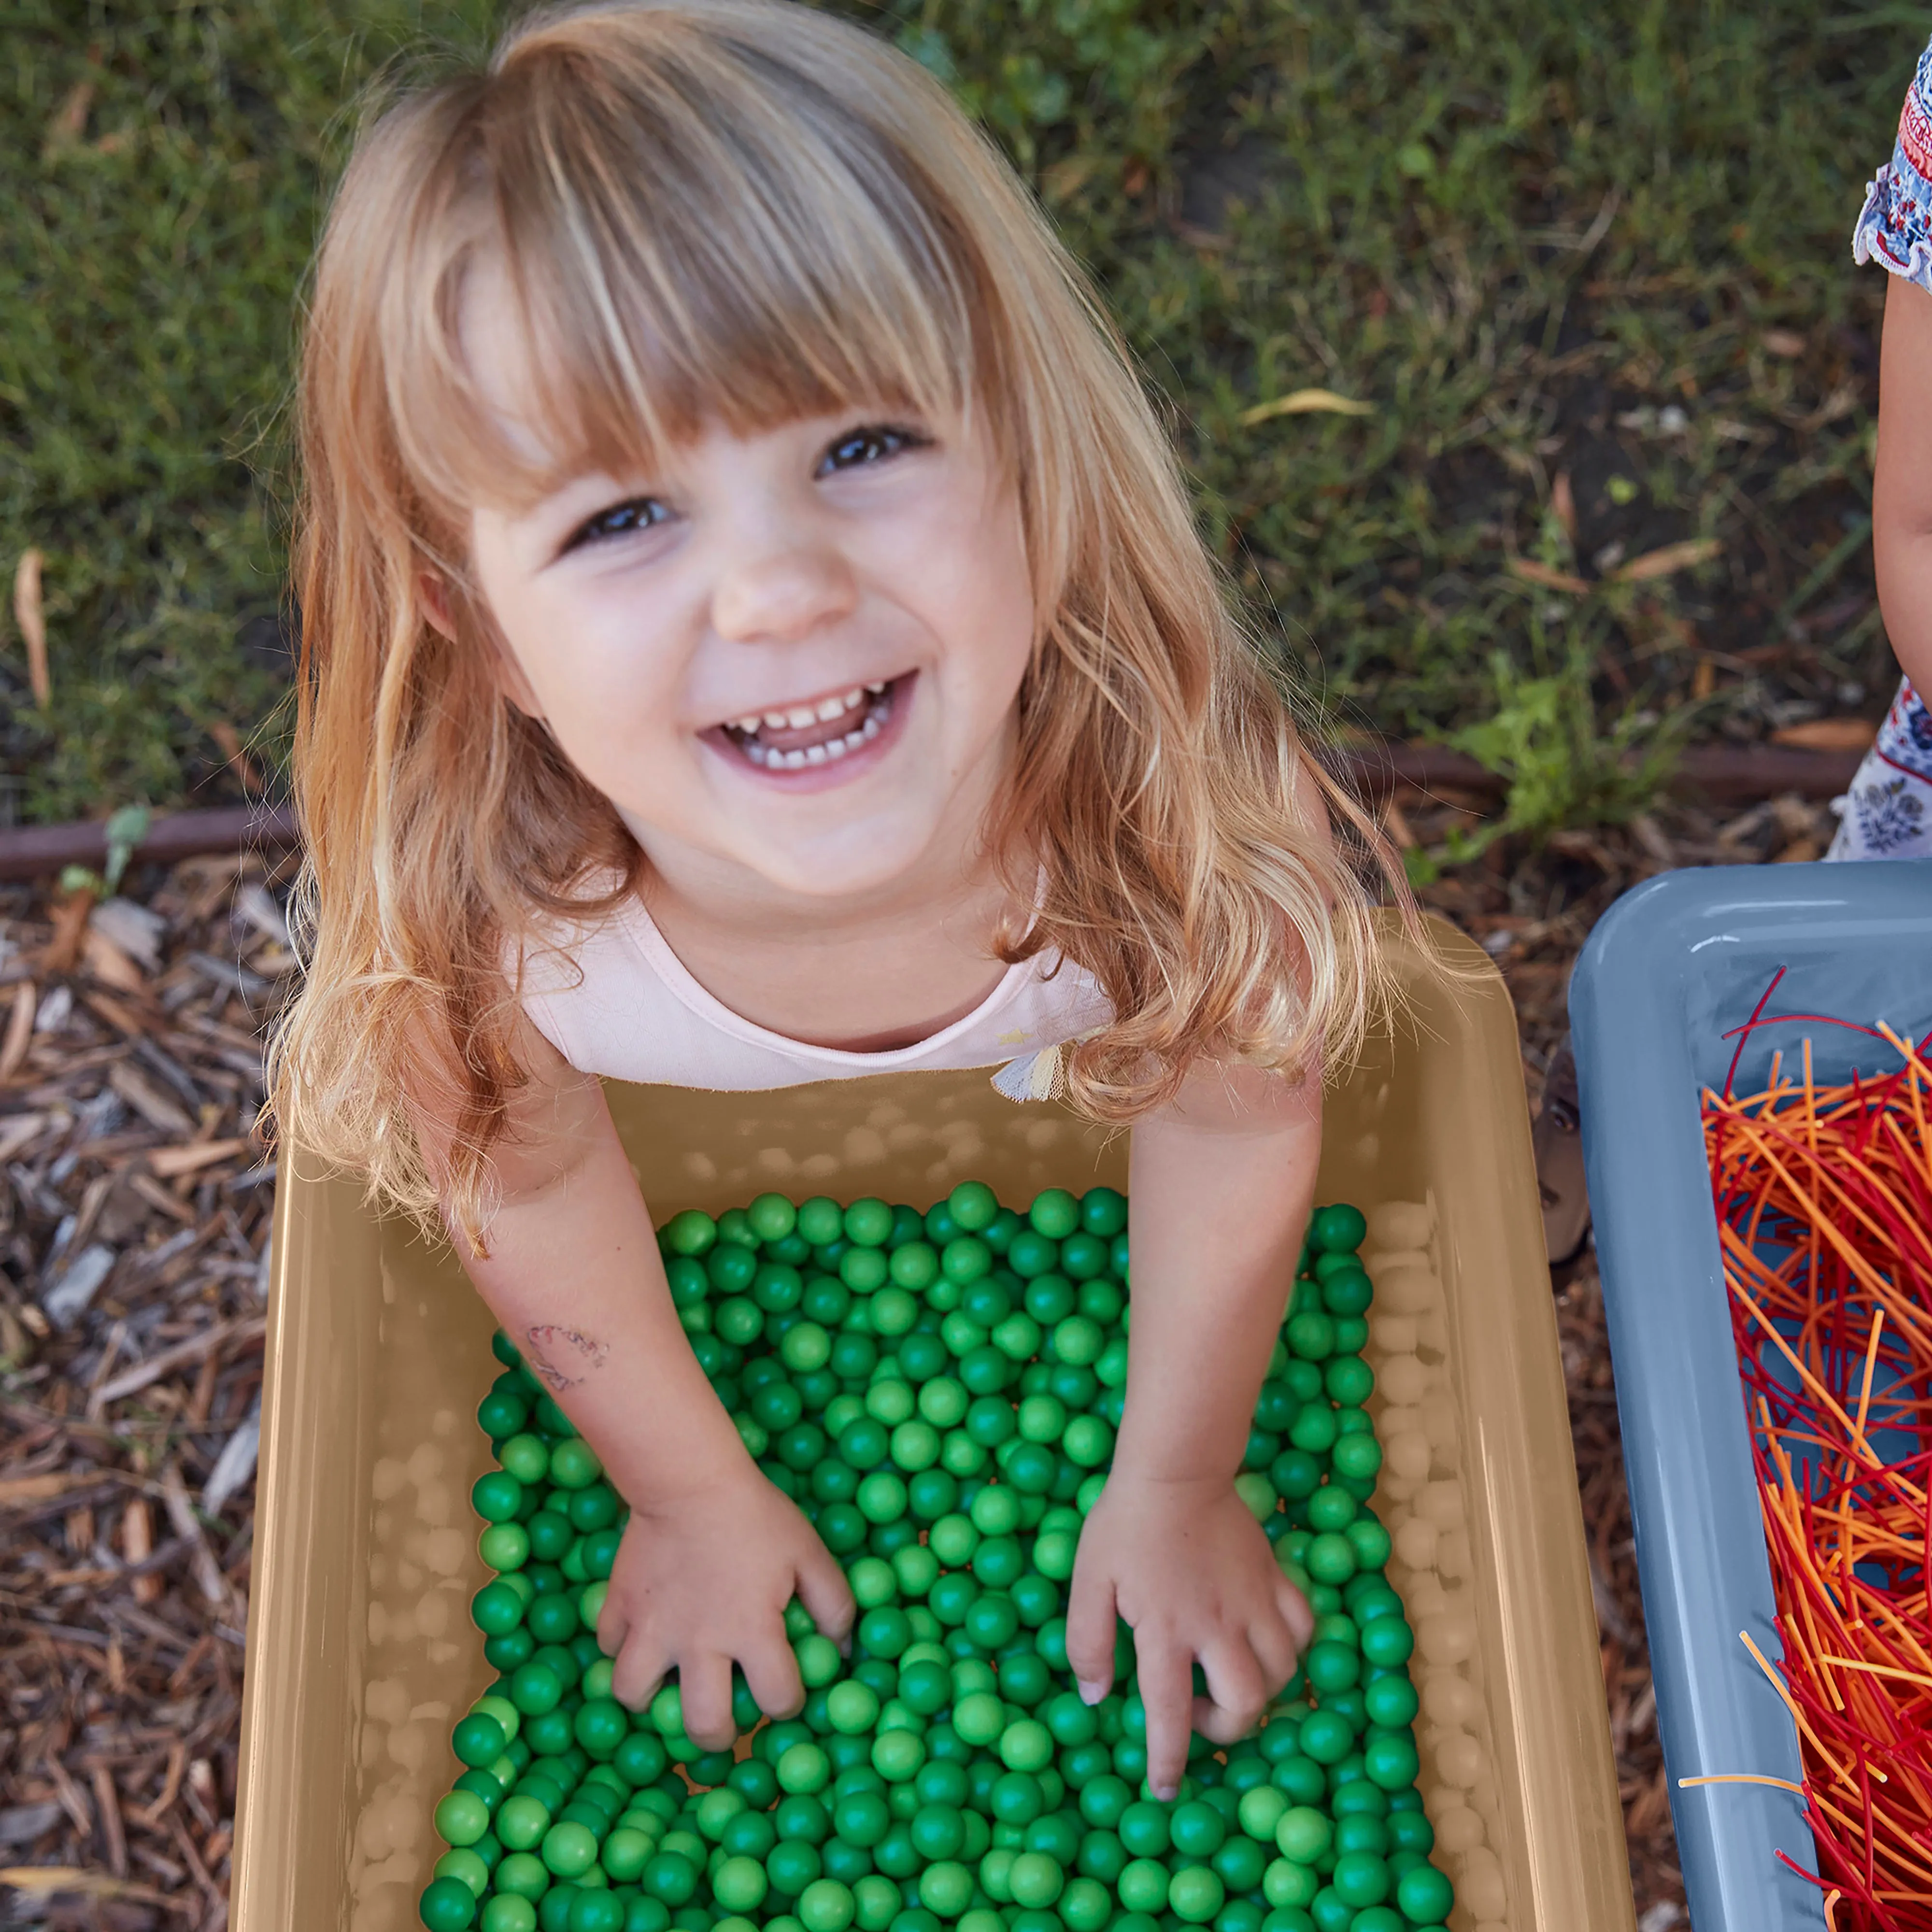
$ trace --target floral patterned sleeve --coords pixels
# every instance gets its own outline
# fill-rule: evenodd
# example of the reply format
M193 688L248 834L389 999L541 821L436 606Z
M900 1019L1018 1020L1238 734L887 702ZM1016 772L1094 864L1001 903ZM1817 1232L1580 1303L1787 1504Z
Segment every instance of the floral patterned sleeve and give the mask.
M1892 160L1870 184L1852 240L1855 261L1861 264L1875 260L1887 269L1932 292L1932 44L1921 57L1902 110Z

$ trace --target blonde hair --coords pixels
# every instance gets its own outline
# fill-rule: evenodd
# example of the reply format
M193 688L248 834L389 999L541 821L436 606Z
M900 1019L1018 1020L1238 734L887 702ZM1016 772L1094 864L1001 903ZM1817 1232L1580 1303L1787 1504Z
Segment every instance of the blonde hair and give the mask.
M1016 486L1040 624L1020 697L1017 757L988 847L1034 923L1000 939L1008 962L1054 948L1098 976L1116 1018L1066 1055L1068 1097L1091 1116L1126 1122L1172 1097L1191 1060L1210 1054L1295 1072L1347 1059L1382 996L1368 874L1413 908L1376 828L1300 748L1285 695L1232 614L1226 586L1197 535L1177 465L1123 346L1091 290L1002 159L922 68L864 32L785 0L624 0L538 13L507 34L483 69L450 74L386 106L362 137L335 196L317 259L300 374L302 657L295 756L308 942L305 982L272 1048L272 1104L284 1136L367 1176L372 1197L434 1226L440 1203L476 1238L509 1101L526 1077L511 1046L516 996L502 962L541 916L594 920L639 885L644 860L611 806L498 691L490 616L465 575L467 517L482 495L528 501L585 464L622 473L710 418L744 431L865 402L975 413ZM550 466L507 443L479 400L457 335L463 278L483 259L502 264L530 340ZM448 1171L432 1178L404 1094L451 1134ZM428 622L418 580L428 571L450 585L454 640ZM1307 823L1296 789L1312 780L1331 822Z

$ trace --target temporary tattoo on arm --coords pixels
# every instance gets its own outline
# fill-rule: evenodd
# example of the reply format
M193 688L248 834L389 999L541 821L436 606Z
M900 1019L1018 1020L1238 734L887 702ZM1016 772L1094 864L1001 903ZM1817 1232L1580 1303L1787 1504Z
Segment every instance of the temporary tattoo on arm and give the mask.
M526 1330L529 1366L555 1391L579 1384L589 1372L602 1366L608 1352L608 1345L576 1330L554 1324L539 1324Z

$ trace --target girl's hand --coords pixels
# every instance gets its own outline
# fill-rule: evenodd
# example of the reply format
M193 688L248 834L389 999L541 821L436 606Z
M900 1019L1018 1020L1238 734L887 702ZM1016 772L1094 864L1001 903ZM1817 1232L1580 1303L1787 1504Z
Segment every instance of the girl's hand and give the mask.
M729 1748L738 1731L732 1714L732 1665L740 1665L759 1708L772 1718L791 1718L803 1706L805 1693L783 1621L786 1605L796 1594L824 1635L842 1643L854 1618L854 1602L840 1567L794 1505L748 1460L740 1472L634 1509L614 1563L596 1634L602 1649L615 1659L611 1694L632 1709L647 1704L670 1669L678 1670L686 1734L707 1750Z
M1262 1528L1229 1481L1173 1481L1114 1474L1083 1526L1072 1582L1066 1648L1084 1700L1091 1704L1106 1694L1113 1676L1116 1614L1133 1628L1139 1691L1146 1709L1147 1780L1158 1798L1174 1797L1186 1763L1191 1730L1224 1745L1245 1736L1294 1672L1298 1657L1312 1634L1313 1616L1304 1598L1282 1574ZM1199 1659L1210 1694L1192 1695L1192 1666Z

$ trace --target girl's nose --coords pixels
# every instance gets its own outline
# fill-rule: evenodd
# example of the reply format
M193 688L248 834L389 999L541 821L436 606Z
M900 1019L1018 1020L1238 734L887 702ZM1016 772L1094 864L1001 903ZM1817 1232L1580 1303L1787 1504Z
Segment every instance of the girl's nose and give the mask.
M712 622L718 634L734 642L794 642L850 614L856 600L856 580L848 561L832 546L802 542L736 557L724 569L714 590Z

